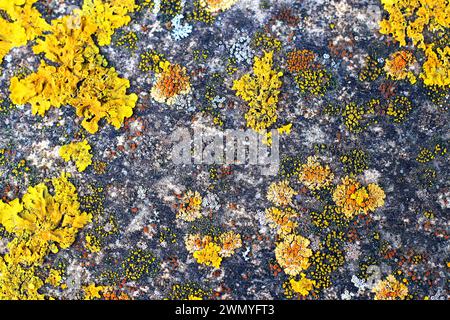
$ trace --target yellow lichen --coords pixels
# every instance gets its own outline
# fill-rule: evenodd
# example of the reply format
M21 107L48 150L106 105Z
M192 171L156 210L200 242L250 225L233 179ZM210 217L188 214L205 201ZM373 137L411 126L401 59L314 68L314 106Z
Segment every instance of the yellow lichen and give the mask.
M45 183L30 187L21 199L15 199L7 203L0 201L0 225L16 237L7 244L9 252L0 258L0 299L42 299L43 295L39 294L37 290L43 285L43 281L35 275L37 266L41 264L47 254L58 252L59 248L67 248L74 242L78 231L86 225L91 219L91 214L81 212L75 187L68 179L69 175L63 174L59 177L52 179L53 192L51 193Z
M38 1L36 0L16 0L6 1L0 1L0 8L8 17L9 21L1 16L0 19L0 64L4 57L12 48L26 45L28 41L30 41L41 35L45 31L49 30L49 26L46 22L40 15L39 11L32 6Z
M221 250L220 246L212 242L210 242L203 248L193 253L194 258L196 259L198 263L207 265L207 266L211 265L216 268L220 268L220 266L222 259L219 254Z
M372 291L375 295L374 300L401 300L405 299L408 294L408 287L396 279L393 275L389 275L385 280L381 280L373 287Z
M418 48L424 51L426 60L423 66L423 71L420 76L424 81L425 85L429 86L433 85L444 86L448 86L450 82L450 77L449 46L434 51L434 44L427 41L426 33L430 34L437 33L446 29L450 28L450 2L447 0L381 0L385 10L389 13L389 17L379 22L381 34L390 34L402 46L407 46L409 40Z
M255 57L253 68L253 73L244 74L240 79L234 81L232 89L236 91L236 95L239 96L249 104L249 108L245 115L247 126L258 132L267 129L277 121L277 105L280 88L282 84L280 77L284 74L273 69L273 51L265 52L262 58Z
M430 86L436 85L439 86L450 86L450 47L445 47L444 49L438 48L435 50L433 49L433 45L428 45L425 51L426 60L423 65L423 71L420 76L423 80L425 85Z
M62 280L62 273L60 270L52 269L51 269L48 276L45 281L47 283L54 287L56 287L60 285Z
M102 297L100 293L105 293L110 288L106 286L96 286L94 282L83 288L85 296L84 297L85 300L89 300L98 299Z
M200 4L205 8L205 10L211 13L228 10L231 6L235 4L238 0L200 0Z
M82 11L82 15L93 20L93 22L97 27L96 34L97 40L100 46L109 45L111 42L111 37L116 29L128 24L132 19L127 15L136 9L135 0L110 0L106 1L98 0L84 0Z
M73 160L75 163L78 171L81 172L85 170L92 162L92 154L90 153L91 147L87 141L88 140L84 140L79 142L73 142L67 145L62 146L59 150L60 156L67 162Z
M7 254L3 257L0 256L0 300L39 300L44 299L44 295L40 294L38 291L44 284L42 280L34 274L36 271L34 266L25 266L12 262Z
M407 42L407 38L411 39L413 44L425 50L424 30L427 29L432 32L450 27L450 8L448 0L381 0L385 10L389 13L388 19L380 20L380 32L383 34L390 34L399 42L401 46L406 46Z
M57 108L66 103L76 88L78 78L64 66L60 67L51 66L42 61L38 71L22 79L15 77L11 78L10 90L11 92L10 97L12 102L16 104L20 104L31 103L32 114L38 114L42 117L52 106Z
M241 236L233 231L229 231L221 234L216 239L208 235L202 236L199 234L191 234L185 237L185 242L186 248L191 253L198 263L208 266L212 266L219 269L222 259L233 255L236 249L240 248L242 244Z
M307 278L306 277L302 272L300 280L290 279L290 284L292 288L293 291L300 294L300 295L305 296L309 294L309 293L313 288L315 284L315 281Z
M120 128L125 118L130 117L137 100L137 95L133 94L126 95L126 91L129 87L129 81L119 77L115 69L107 67L107 62L104 57L100 55L99 50L93 39L97 31L106 29L119 16L103 22L94 19L82 10L75 10L71 15L53 20L48 34L42 39L38 39L33 49L36 54L43 53L47 59L58 65L57 67L49 65L42 60L38 71L22 79L15 77L11 78L10 93L11 101L16 104L30 103L32 107L32 113L43 116L50 107L59 107L66 104L71 105L76 109L77 116L83 117L82 125L88 132L93 133L98 132L98 122L103 118L116 128ZM124 13L125 8L118 11Z

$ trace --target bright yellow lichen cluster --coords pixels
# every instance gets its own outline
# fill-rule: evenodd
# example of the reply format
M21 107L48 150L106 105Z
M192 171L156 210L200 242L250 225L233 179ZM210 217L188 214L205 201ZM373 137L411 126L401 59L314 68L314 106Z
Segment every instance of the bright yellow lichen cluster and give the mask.
M198 191L194 191L188 190L181 199L181 203L179 204L178 209L176 216L178 218L186 221L191 222L201 217L201 212L202 198Z
M134 94L127 95L126 92L130 85L128 80L119 77L115 69L107 67L107 60L99 53L99 49L92 38L96 36L99 42L108 44L110 35L116 27L126 24L129 20L128 13L129 2L120 5L118 1L113 1L106 5L99 1L86 1L82 10L74 10L71 15L53 20L49 34L44 35L44 39L39 39L33 49L36 54L44 53L45 57L58 66L50 65L43 61L36 72L22 79L15 77L11 78L10 91L10 97L13 103L18 104L30 103L32 107L32 113L43 116L50 107L59 107L66 104L71 105L76 109L77 116L84 118L81 124L88 132L93 133L98 132L98 122L103 118L117 129L122 125L124 119L131 116L138 97ZM105 6L109 8L104 14L103 20L89 14L90 10L103 10L99 9L91 9L92 5Z
M328 165L324 166L320 164L316 157L312 156L308 156L306 164L302 164L299 174L299 179L308 189L312 190L316 190L329 187L335 177Z
M316 282L307 278L306 277L304 273L302 273L300 279L298 280L292 279L291 278L289 282L291 286L293 291L303 296L305 296L309 294L309 293L313 288Z
M347 176L342 179L341 184L337 186L333 194L333 199L338 208L347 218L351 218L358 214L368 214L368 212L373 211L377 208L384 205L385 193L377 184L371 183L365 187L360 185L360 183Z
M100 46L109 45L111 42L111 37L116 29L128 24L132 19L127 15L136 9L135 0L110 0L106 1L98 0L85 0L82 9L82 15L91 18L97 27L96 34L97 41Z
M401 300L405 299L408 294L408 290L407 286L396 279L393 275L389 275L385 280L381 280L373 287L372 291L375 295L374 300Z
M423 65L423 73L420 75L423 80L425 85L430 86L436 85L441 86L450 86L450 47L446 47L442 49L438 47L435 51L433 44L429 45L425 51L425 54L427 58Z
M392 34L395 40L399 42L401 46L407 46L407 38L411 39L414 45L424 50L426 46L424 35L424 30L427 29L432 32L440 30L450 27L450 8L448 0L381 0L385 10L389 13L389 18L380 21L380 32L383 34Z
M203 264L207 266L212 266L219 269L223 258L232 256L236 250L242 246L241 236L233 231L229 231L224 233L223 233L216 239L208 235L202 237L200 234L190 234L185 239L185 244L187 249L193 256L199 264Z
M402 46L407 46L407 39L411 40L413 45L424 51L426 57L426 61L423 65L423 72L420 76L424 81L425 85L429 86L433 85L444 86L450 85L450 70L449 47L435 49L433 43L428 43L425 34L430 32L434 33L442 31L450 27L450 4L449 0L382 0L383 7L389 14L388 19L380 20L380 32L383 34L391 34L394 38Z
M36 267L41 264L47 254L58 252L59 248L67 248L74 242L78 231L86 225L91 219L92 215L81 211L75 187L68 179L68 175L64 174L59 177L52 179L53 194L50 193L46 184L41 183L33 187L29 187L26 194L20 199L15 199L8 203L0 201L0 224L15 237L8 245L9 252L0 259L0 299L38 299L44 297L37 291L43 284L42 280L35 275Z
M206 11L211 12L209 13L214 13L227 10L239 0L200 0L200 5L204 7Z
M85 170L92 162L92 154L90 153L91 147L87 141L88 140L84 140L79 142L73 142L67 145L61 146L59 150L60 156L67 162L71 160L75 162L78 171L81 172Z
M159 69L161 71L156 74L156 81L151 90L151 95L157 102L164 103L168 105L173 105L179 96L187 94L191 91L190 80L186 68L181 66L178 64L171 64L168 60L159 61ZM159 59L159 55L154 57Z
M0 9L6 14L8 19L0 16L0 64L4 57L12 48L26 45L28 41L30 41L41 35L45 31L49 31L49 26L46 22L40 15L39 11L32 6L38 1L36 0L0 0Z
M84 294L85 294L84 297L85 300L89 300L98 299L102 297L102 295L100 293L104 294L105 293L111 288L107 286L97 286L94 282L83 288Z
M289 186L289 182L286 180L277 182L273 182L269 187L267 193L267 199L273 203L278 206L287 206L292 204L292 200L293 196L297 194L295 190Z
M232 89L236 91L236 95L248 102L250 108L245 115L247 126L258 132L267 129L277 121L277 105L280 88L282 84L280 77L284 74L273 69L273 51L265 52L262 58L255 57L253 68L253 73L244 74L240 79L234 81Z

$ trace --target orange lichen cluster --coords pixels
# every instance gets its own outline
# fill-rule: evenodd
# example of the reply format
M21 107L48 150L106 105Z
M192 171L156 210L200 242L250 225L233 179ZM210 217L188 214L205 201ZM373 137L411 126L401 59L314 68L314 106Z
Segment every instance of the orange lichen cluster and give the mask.
M212 266L219 269L223 258L232 256L236 250L242 246L241 236L231 231L222 234L216 239L208 235L202 236L199 234L190 234L185 239L185 244L187 249L199 263L208 266Z
M287 60L287 69L291 72L297 72L308 69L316 67L314 64L314 60L316 59L316 54L312 51L305 49L301 49L303 50L297 49L299 50L294 50L288 53Z
M165 62L160 63L161 72L156 74L156 81L151 90L151 96L157 101L161 103L165 103L171 105L175 103L177 98L181 95L187 94L190 92L191 88L188 75L185 67L183 67L178 64L172 64L167 61L163 61Z
M320 164L316 157L312 156L308 156L306 164L302 164L299 174L299 179L308 189L312 190L316 190L329 187L335 177L328 165L324 166Z
M178 209L176 216L178 218L186 221L191 222L201 217L201 212L202 196L196 191L194 192L190 190L185 193L181 199L181 203L179 204Z
M284 237L281 241L277 243L275 250L275 254L277 261L287 274L293 276L300 274L300 272L308 268L309 266L309 258L312 254L312 250L308 248L310 241L306 238L295 234L291 234Z
M300 235L296 234L297 222L293 221L294 218L298 217L298 213L290 207L281 209L276 207L271 207L265 210L265 216L269 226L273 229L276 229L280 240L276 243L275 255L278 263L283 270L291 276L295 276L305 269L309 266L309 258L312 254L312 250L308 248L310 241ZM296 193L288 184L287 180L273 183L268 187L267 198L275 204L279 206L290 206L292 198Z
M361 186L359 182L347 176L348 177L343 178L341 184L337 186L333 194L333 199L338 208L338 210L344 214L347 218L351 218L358 214L368 214L368 212L373 211L377 208L384 205L385 193L377 184L371 183L367 187Z
M241 247L242 245L242 241L240 235L233 232L234 231L229 231L224 233L219 236L219 242L221 245L221 251L219 252L220 256L225 257L229 257L233 255L236 249Z
M375 295L374 300L402 300L406 298L408 294L408 290L407 286L396 279L393 275L389 275L385 280L381 280L373 287L372 291Z
M270 185L267 192L267 199L273 203L278 206L286 206L291 205L293 196L297 194L295 190L289 186L289 182L286 180L282 180L284 181L275 182Z
M116 128L120 128L125 118L130 117L137 100L137 95L133 94L126 95L126 92L130 85L127 79L120 78L114 68L108 68L106 59L99 53L99 49L95 43L93 37L100 37L104 29L111 28L125 24L129 19L116 15L114 10L110 11L111 19L116 19L118 23L112 23L110 19L99 24L98 18L91 17L83 7L83 10L75 10L71 15L53 20L48 34L42 39L38 39L36 44L33 48L34 54L44 53L45 57L57 66L49 65L42 59L41 64L36 72L24 78L12 77L10 87L10 97L13 103L18 104L30 103L32 107L32 113L43 116L50 107L59 107L66 104L71 105L76 109L76 114L84 119L81 124L90 134L98 131L98 122L103 118ZM119 10L122 5L116 4L118 12L127 13ZM96 1L93 3L103 7L102 2ZM91 2L86 2L85 6L89 7ZM102 41L108 43L107 38ZM114 0L111 4L115 4Z
M266 219L269 223L269 225L272 229L276 229L278 234L282 237L285 235L292 234L295 230L298 224L290 219L298 216L297 212L291 208L281 209L275 207L271 207L265 210L265 215Z
M386 61L384 68L385 71L389 77L395 80L402 80L408 78L411 84L414 84L417 80L412 70L415 67L416 61L413 55L410 51L405 50L401 50L393 53Z

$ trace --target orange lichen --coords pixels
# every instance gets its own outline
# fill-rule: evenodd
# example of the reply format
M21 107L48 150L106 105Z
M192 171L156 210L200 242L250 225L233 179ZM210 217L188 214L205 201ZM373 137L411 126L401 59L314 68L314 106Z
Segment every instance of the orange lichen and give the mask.
M176 217L181 219L187 221L191 222L201 217L201 210L202 198L197 191L193 192L194 191L189 190L183 196L177 212Z
M203 236L203 237L199 234L190 234L185 238L185 242L186 248L188 252L193 253L196 251L200 250L206 246L209 243L213 241L212 237L208 236Z
M324 188L329 187L334 178L334 175L328 165L324 166L320 164L316 157L312 156L308 156L306 164L302 164L301 169L299 173L299 179L305 186L311 190L315 190Z
M277 244L275 249L275 253L277 261L284 270L288 275L294 276L298 275L301 271L307 269L309 265L309 258L312 254L312 250L308 248L310 242L308 239L299 235L291 234L285 237L279 242Z
M220 255L223 257L229 257L233 255L236 249L240 248L242 246L242 242L241 237L240 235L232 231L229 231L224 233L219 236L219 240L221 248Z
M181 95L187 94L190 92L191 88L189 80L189 76L187 74L186 68L181 66L177 64L171 64L167 61L161 63L162 72L156 75L156 81L154 85L151 90L151 96L157 101L161 103L165 103L171 105L175 103L177 98Z
M281 210L275 207L267 208L265 212L266 214L265 216L268 223L271 228L276 230L278 235L282 238L291 234L295 233L295 229L298 227L298 223L291 220L293 218L297 217L298 213L294 210L292 208L288 208Z
M384 69L389 77L395 80L402 80L408 78L411 84L414 84L417 80L412 70L414 68L416 61L413 55L410 51L402 50L394 53L387 59L385 64Z
M316 54L312 51L305 49L301 50L295 50L288 53L287 60L287 69L291 72L297 72L315 67L314 62L316 58Z
M290 219L295 218L293 217L299 216L297 212L290 208L284 209L282 210L278 208L274 207L271 207L265 210L265 216L268 221L269 221L269 225L274 229L279 227L288 226L290 223Z
M374 211L375 209L384 205L385 193L377 184L369 184L367 187L361 186L359 182L347 176L348 177L343 178L341 183L335 190L333 194L333 199L338 208L347 218L351 218L356 215L361 213L366 214L371 211Z
M223 233L214 239L208 235L202 236L199 234L191 234L186 237L185 240L186 249L191 253L198 263L219 268L222 260L222 258L230 257L234 254L236 249L240 248L242 244L241 236L233 231Z

